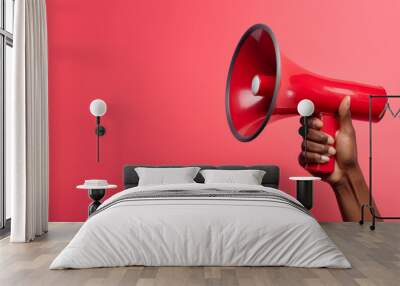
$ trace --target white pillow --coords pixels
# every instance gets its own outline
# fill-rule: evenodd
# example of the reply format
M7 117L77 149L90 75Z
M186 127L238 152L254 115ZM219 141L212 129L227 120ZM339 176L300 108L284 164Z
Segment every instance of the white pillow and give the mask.
M260 170L250 170L252 169L244 170L218 170L206 169L201 171L200 172L205 179L205 183L229 183L240 184L257 185L261 185L264 176L267 172Z
M152 185L177 184L191 183L195 183L194 179L198 173L200 169L199 167L189 167L171 168L167 167L163 168L158 168L137 167L135 170L139 177L139 186Z

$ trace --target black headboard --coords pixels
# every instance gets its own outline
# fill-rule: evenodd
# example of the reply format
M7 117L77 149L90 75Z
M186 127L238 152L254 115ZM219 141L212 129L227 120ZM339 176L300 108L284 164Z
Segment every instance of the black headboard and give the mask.
M252 169L262 170L267 171L263 178L262 185L268 187L279 188L279 167L274 165L265 165L243 166L236 165L222 166L194 165L191 166L196 166L202 169L222 169L229 170ZM125 165L123 173L124 185L124 189L135 187L138 185L139 178L135 170L136 167L155 167L160 168L181 167L185 166L157 166L135 165ZM199 172L195 179L196 183L204 183L204 179Z

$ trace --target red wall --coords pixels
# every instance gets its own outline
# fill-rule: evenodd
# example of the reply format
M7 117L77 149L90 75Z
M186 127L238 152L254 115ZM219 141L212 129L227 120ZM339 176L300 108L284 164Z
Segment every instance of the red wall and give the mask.
M400 93L400 52L399 19L400 3L396 1L320 1L214 0L192 1L183 0L159 1L47 0L48 20L50 139L50 221L80 221L86 218L89 199L85 191L74 190L76 185L89 178L104 178L121 186L123 165L128 163L163 164L252 164L273 163L282 167L281 189L293 194L295 185L286 178L291 175L305 174L296 161L299 150L298 118L292 118L269 125L257 139L249 143L237 142L229 131L224 108L225 83L231 56L239 38L250 25L259 22L269 24L276 34L282 51L296 62L313 71L335 77L382 85L391 93ZM393 131L398 130L400 121L385 118L376 131L378 159L375 184L378 204L385 215L393 214L398 208L400 193L395 187L396 167L390 167L400 161L400 151L396 151L400 137ZM322 221L335 221L340 219L333 192L325 183L317 183L314 214ZM95 119L89 112L89 103L96 98L102 98L108 103L108 111L103 121L108 133L101 139L102 148L101 163L96 163ZM367 171L368 154L367 123L356 122L360 156L363 171Z

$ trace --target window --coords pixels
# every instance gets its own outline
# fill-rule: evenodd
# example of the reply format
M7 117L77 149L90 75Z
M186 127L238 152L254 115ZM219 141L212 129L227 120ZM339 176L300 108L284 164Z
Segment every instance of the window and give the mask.
M10 207L11 204L10 200L10 196L5 187L4 175L5 171L4 167L5 153L4 149L5 145L5 98L11 91L11 70L13 59L12 49L13 45L13 33L14 11L14 0L0 0L0 228L3 229L7 226L9 226L9 220L11 216Z

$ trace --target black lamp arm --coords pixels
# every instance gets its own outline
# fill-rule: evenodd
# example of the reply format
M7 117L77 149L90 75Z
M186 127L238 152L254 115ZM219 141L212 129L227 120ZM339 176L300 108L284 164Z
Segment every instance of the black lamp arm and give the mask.
M99 136L101 136L105 135L106 130L105 127L100 124L100 116L96 116L96 125L95 134Z
M106 129L100 123L100 116L96 116L96 127L95 132L97 140L97 162L101 161L100 160L100 142L99 138L100 136L104 136L105 134Z

